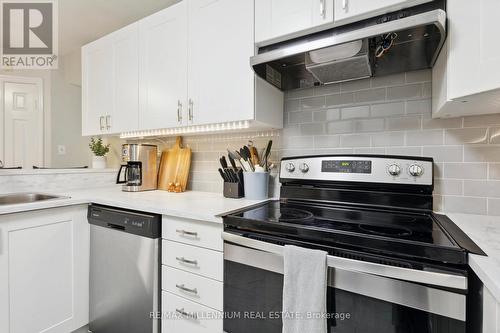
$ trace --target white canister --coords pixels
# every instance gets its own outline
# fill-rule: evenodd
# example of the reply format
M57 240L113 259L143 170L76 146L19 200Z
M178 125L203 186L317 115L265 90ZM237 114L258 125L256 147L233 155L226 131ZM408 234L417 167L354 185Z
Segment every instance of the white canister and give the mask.
M268 198L269 173L270 172L243 172L244 180L244 193L246 199L257 200L263 200Z

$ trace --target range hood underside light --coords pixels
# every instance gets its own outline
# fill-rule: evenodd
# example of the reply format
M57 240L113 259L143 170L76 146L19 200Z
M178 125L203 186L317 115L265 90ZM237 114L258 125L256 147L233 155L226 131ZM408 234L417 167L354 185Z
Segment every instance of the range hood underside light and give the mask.
M324 52L313 51L309 52L305 55L305 69L312 74L316 81L322 84L329 84L357 79L370 77L372 73L368 49L368 40L357 41L319 50Z
M251 62L256 74L282 90L287 90L337 82L347 81L372 76L382 76L409 71L432 68L446 37L445 29L446 13L440 9L386 23L349 30L349 27L333 29L298 39L261 48L258 55L252 57ZM328 60L328 49L335 50L331 47L363 40L363 47L354 57L317 64L311 59L311 53L316 52L316 59ZM397 37L389 50L380 58L375 57L376 48L381 43L383 36L392 33L396 33ZM344 50L344 54L350 54Z

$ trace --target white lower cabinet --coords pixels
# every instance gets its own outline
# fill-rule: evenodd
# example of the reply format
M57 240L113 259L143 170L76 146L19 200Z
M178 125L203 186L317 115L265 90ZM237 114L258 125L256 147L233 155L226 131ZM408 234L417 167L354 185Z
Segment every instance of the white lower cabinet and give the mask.
M162 258L163 264L188 272L207 277L219 281L223 281L223 253L180 243L168 241L164 240L162 246Z
M86 216L87 206L74 206L0 216L0 332L11 333L66 333L71 332L88 323L89 261L89 229Z
M162 332L175 333L223 333L222 313L223 309L223 251L221 234L222 230L222 224L163 216L164 226L163 230L162 255Z
M500 304L487 288L483 286L483 326L482 333L500 333Z
M162 289L167 291L176 295L221 311L223 310L223 283L215 280L186 272L173 268L167 266L163 266L162 271Z
M162 332L175 333L223 333L223 322L220 312L165 291L162 291L162 310L163 314L162 327Z

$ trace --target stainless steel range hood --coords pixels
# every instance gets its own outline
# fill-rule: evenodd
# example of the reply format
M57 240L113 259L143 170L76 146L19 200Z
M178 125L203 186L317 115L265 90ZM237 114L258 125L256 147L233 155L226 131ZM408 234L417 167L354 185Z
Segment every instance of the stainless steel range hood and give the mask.
M446 12L440 8L421 6L399 12L385 15L320 32L291 40L259 48L258 54L249 60L256 74L282 90L286 90L317 85L353 80L373 76L380 76L432 67L446 38ZM391 34L394 38L393 45L380 57L375 57L378 48Z

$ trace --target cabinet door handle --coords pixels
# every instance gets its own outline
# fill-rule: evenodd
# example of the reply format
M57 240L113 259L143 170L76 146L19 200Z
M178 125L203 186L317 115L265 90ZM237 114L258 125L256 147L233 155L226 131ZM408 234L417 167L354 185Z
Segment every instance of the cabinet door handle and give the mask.
M189 236L196 237L199 235L197 234L199 233L190 231L182 230L177 229L176 232L181 235L184 236Z
M112 116L108 115L105 117L106 121L106 129L109 130L110 130L111 126L111 117Z
M183 291L197 295L198 293L197 288L191 289L184 286L186 285L182 284L180 285L176 284L176 288L177 288L182 291Z
M193 113L194 103L192 99L189 99L188 113L188 117L189 121L192 121L193 119Z
M326 17L326 0L320 0L320 16L324 17L322 18L325 19Z
M198 265L198 261L196 260L189 260L183 257L176 257L176 260L180 262L181 263L187 264L191 265L196 266Z
M187 318L191 318L196 320L197 318L197 314L195 313L187 313L184 309L184 308L180 309L176 309L175 311L181 315L187 317Z
M104 116L101 116L99 121L100 123L100 130L103 131L104 131L105 127L103 124L104 118Z
M342 10L343 8L346 12L348 8L348 0L342 0Z
M178 122L181 123L182 121L182 104L180 100L178 100L177 115Z

